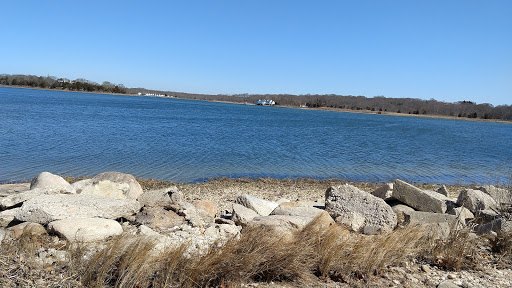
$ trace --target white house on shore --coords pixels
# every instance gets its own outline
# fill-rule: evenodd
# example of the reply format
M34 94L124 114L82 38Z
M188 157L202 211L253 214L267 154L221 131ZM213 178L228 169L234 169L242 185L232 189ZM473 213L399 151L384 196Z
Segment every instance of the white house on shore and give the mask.
M254 102L256 103L254 104L258 105L267 106L271 106L275 105L275 101L272 100L260 99Z

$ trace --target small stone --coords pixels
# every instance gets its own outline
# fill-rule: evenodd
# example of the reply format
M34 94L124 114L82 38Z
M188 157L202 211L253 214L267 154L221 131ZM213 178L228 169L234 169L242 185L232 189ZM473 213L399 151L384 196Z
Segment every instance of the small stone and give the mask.
M447 278L450 279L456 279L457 277L455 274L451 273L447 275Z
M421 265L421 269L422 271L427 273L431 272L431 268L427 265Z

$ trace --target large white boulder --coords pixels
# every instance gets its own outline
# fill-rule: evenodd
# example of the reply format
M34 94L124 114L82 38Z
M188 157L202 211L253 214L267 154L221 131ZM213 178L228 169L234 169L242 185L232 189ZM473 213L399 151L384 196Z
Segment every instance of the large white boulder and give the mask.
M417 210L427 212L441 213L445 213L447 209L446 203L449 199L445 196L439 193L433 191L423 190L420 189L403 181L397 179L394 183L393 188L393 192L392 196L396 199Z
M325 194L325 209L337 223L344 224L346 219L359 219L364 218L364 222L363 227L367 225L372 226L374 230L379 230L382 232L388 232L393 230L397 224L397 217L395 213L391 208L384 200L358 189L358 188L348 184L335 187L328 188ZM352 228L355 225L347 225Z
M54 221L48 224L48 230L61 236L70 242L80 241L81 242L88 242L104 240L109 237L122 234L123 230L120 224L114 220L98 218L75 218L73 219L66 219Z
M30 199L43 195L47 195L60 194L62 190L57 188L44 188L36 188L15 194L12 194L6 197L0 199L0 209L8 209L16 206Z
M106 201L105 198L79 194L58 194L54 195L42 195L31 199L25 202L16 212L15 219L22 221L28 221L42 224L46 224L58 220L74 218L92 218L96 217L110 219L115 219L123 217L127 218L136 213L140 210L140 205L137 201L128 199L117 199L113 198Z
M133 175L117 172L104 172L93 177L90 182L82 187L81 194L122 199L137 199L143 192L141 185L137 181Z
M275 202L269 201L262 199L246 194L239 196L235 201L235 203L240 204L248 208L253 210L257 213L262 216L268 216L279 204Z
M48 188L54 190L60 190L61 193L68 193L72 194L76 193L75 189L62 177L48 172L42 172L32 179L30 186L30 189L41 188Z

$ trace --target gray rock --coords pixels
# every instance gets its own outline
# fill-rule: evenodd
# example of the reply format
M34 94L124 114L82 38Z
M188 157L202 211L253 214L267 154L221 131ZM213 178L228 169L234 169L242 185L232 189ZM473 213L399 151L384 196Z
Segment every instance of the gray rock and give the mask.
M449 280L445 280L441 282L437 287L438 288L460 288L460 286L456 285L456 284Z
M232 208L232 213L231 220L233 220L234 221L236 225L245 226L256 217L260 215L253 210L239 204L233 203Z
M262 216L268 216L279 204L252 196L247 194L246 194L239 196L235 201L235 203L240 204L248 208L253 210L257 213Z
M5 197L0 200L0 209L8 209L19 205L28 200L42 195L47 195L60 194L62 190L57 188L36 188L29 190L15 194Z
M87 186L92 185L94 181L91 179L84 179L71 184L71 185L75 190L77 194L79 194L81 193L83 188Z
M464 220L470 219L474 219L475 218L473 213L468 209L464 207L458 207L452 209L447 212L449 214L454 215L457 217L459 217Z
M14 219L15 211L13 213L12 210L8 210L0 212L0 227L7 227ZM16 210L17 209L12 209L15 210Z
M409 206L401 204L397 204L397 205L392 206L392 210L394 211L397 216L397 222L400 226L401 225L403 224L405 219L404 212L411 212L415 211L414 208L409 207Z
M492 185L485 185L487 186L482 186L477 188L477 190L480 190L489 195L499 204L504 203L512 203L512 191L505 189L496 187Z
M26 222L7 228L7 230L11 239L19 239L20 237L29 235L30 236L36 236L43 235L47 234L46 229L41 225L37 223L27 222Z
M468 209L473 213L476 213L481 210L489 210L498 211L498 205L496 201L489 195L483 192L484 191L470 189L466 189L461 191L457 199L457 205L464 207Z
M295 216L312 217L312 218L326 211L320 209L310 206L286 207L288 206L279 206L269 215L282 215Z
M170 205L168 208L177 213L179 215L184 217L192 227L196 227L203 228L209 224L215 222L215 218L205 211L206 210L196 208L193 204L185 202L179 202L181 203Z
M447 197L433 191L422 190L414 186L402 181L397 179L394 184L393 191L393 197L411 207L417 210L427 212L441 213L445 213L447 209L446 201L448 200Z
M369 225L380 228L384 232L392 231L397 226L397 219L396 215L388 204L383 200L359 189L351 185L346 184L336 187L331 187L326 191L325 198L325 210L335 219L348 213L357 213L365 218L364 226Z
M93 182L95 183L103 181L108 181L120 184L124 184L124 183L128 184L129 188L125 195L126 199L137 199L143 192L142 188L135 178L135 177L129 174L122 173L118 172L106 172L99 174L92 178Z
M0 197L4 197L26 191L30 189L30 183L18 183L14 184L1 184L0 187Z
M490 234L494 231L498 236L505 235L512 235L512 221L507 221L504 219L497 219L485 224L482 224L475 226L474 230L477 235L486 235Z
M106 201L105 198L79 194L57 194L55 195L42 195L26 201L16 212L15 219L22 221L28 221L42 224L46 224L58 220L74 218L93 218L95 217L109 219L115 219L123 217L128 217L137 213L140 209L140 205L136 200L122 199L117 199L113 198Z
M62 193L67 193L72 194L76 193L73 187L65 180L60 176L47 172L42 172L32 179L30 186L30 189L41 188L49 188L53 190L57 189Z
M148 206L150 207L145 207L136 215L135 222L139 224L147 226L153 229L168 229L187 223L184 217L180 216L173 211L167 210L160 206Z
M393 189L393 183L387 183L383 185L374 190L371 194L384 200L389 201L395 199L392 197Z
M164 206L176 203L182 202L184 199L183 195L178 189L178 187L174 186L170 186L170 187L158 189L150 190L140 195L137 200L141 203L142 206Z
M436 190L436 192L443 195L448 197L449 193L449 192L446 186L444 185L441 186L441 187Z
M122 199L129 199L127 195L129 194L130 188L129 183L118 183L107 180L103 180L101 181L94 181L88 185L83 187L80 194L86 195L90 195L98 197L102 197Z
M336 223L340 224L346 228L351 231L358 232L364 227L366 220L366 219L363 215L353 211L349 212L343 213L335 218Z
M114 220L98 218L77 218L73 219L65 219L52 222L48 224L48 230L63 237L70 242L78 241L83 242L101 241L113 236L122 234L123 230L120 224Z
M488 223L494 220L502 218L502 216L496 212L492 210L491 210L483 209L485 210L481 210L474 214L475 218L475 222L478 224L483 224Z
M432 223L447 223L451 226L457 224L457 216L453 215L436 213L417 211L406 211L408 212L403 212L404 216L404 223L406 226L411 225L413 226L418 225Z

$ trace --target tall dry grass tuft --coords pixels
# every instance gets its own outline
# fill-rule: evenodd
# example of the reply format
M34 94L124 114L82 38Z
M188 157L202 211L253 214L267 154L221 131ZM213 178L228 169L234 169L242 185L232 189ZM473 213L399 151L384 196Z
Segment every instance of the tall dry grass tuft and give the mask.
M155 270L155 258L150 256L154 246L154 242L149 238L122 235L109 242L106 247L94 255L88 262L83 272L82 283L89 287L150 287L151 279Z
M239 239L233 238L223 245L211 245L205 254L188 255L186 246L162 251L155 256L153 242L147 238L135 238L131 236L122 236L113 240L90 260L83 274L82 283L89 287L167 287L171 286L188 287L209 287L238 284L253 281L295 281L301 283L314 279L319 276L336 280L349 278L355 275L360 278L376 274L389 265L396 265L403 261L424 256L432 250L432 242L422 228L399 229L391 233L372 236L349 234L342 228L336 225L322 229L318 228L322 220L316 219L304 229L290 236L285 237L274 230L267 230L255 228L245 228Z
M390 233L378 235L369 235L347 234L344 229L336 225L331 226L326 230L320 233L315 227L316 223L313 222L300 233L303 239L308 239L307 242L313 242L317 263L315 269L317 274L337 280L344 279L351 276L364 277L376 274L384 268L390 265L395 265L401 262L415 258L429 249L431 244L426 237L425 231L420 227L398 229Z
M425 256L430 258L434 265L450 270L459 270L462 268L477 268L478 261L475 261L476 257L476 239L471 237L472 228L468 227L452 227L447 238L436 241L431 253Z
M200 258L189 269L189 277L185 283L187 287L198 286L218 286L222 283L239 283L251 280L270 281L279 281L283 280L292 281L308 280L312 276L311 269L316 261L313 248L308 243L294 238L285 237L278 234L273 230L266 230L251 228L246 228L239 239L232 239L220 248L212 246L208 253Z

